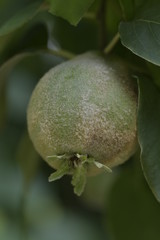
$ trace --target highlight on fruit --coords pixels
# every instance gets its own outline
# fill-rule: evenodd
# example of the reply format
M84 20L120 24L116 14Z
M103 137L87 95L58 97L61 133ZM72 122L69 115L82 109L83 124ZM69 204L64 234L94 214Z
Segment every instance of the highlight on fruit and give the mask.
M133 155L137 146L137 132L136 123L137 101L137 88L136 83L126 65L122 60L114 56L105 56L98 52L87 52L61 64L53 68L43 76L33 91L29 104L27 112L27 118L29 134L32 141L37 151L41 156L52 168L57 169L49 176L49 181L53 181L58 179L67 174L73 175L71 183L74 187L74 191L77 195L81 195L85 186L87 176L97 174L104 169L111 173L113 167L123 163Z

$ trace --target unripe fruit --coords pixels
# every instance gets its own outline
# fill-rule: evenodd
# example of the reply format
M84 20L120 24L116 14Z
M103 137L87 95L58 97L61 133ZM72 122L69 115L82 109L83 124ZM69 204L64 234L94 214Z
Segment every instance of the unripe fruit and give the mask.
M27 116L28 120L28 128L31 139L36 149L42 157L49 165L58 170L50 176L50 181L57 179L68 173L73 175L72 183L75 187L75 191L79 196L83 190L85 183L85 177L86 173L91 174L98 172L96 167L109 169L124 162L134 153L137 144L136 131L136 122L137 96L134 82L124 62L114 57L109 56L105 58L101 53L90 52L81 55L69 61L67 61L53 68L47 73L42 78L33 92L28 108Z

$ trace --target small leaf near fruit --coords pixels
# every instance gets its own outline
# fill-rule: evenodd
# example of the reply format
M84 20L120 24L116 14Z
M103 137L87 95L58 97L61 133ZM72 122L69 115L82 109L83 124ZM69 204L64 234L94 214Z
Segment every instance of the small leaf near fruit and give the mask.
M70 166L69 168L68 163L66 160L65 162L61 162L63 163L61 164L59 169L55 172L50 175L49 178L49 182L51 182L59 179L63 177L64 175L69 174L70 170Z
M99 162L95 161L94 160L94 165L95 163L96 167L100 168L104 168L106 171L111 173L112 172L111 168L110 168L103 164Z
M86 166L85 166L82 164L80 165L74 170L72 180L71 182L74 187L74 193L79 196L83 193L86 182L87 169Z

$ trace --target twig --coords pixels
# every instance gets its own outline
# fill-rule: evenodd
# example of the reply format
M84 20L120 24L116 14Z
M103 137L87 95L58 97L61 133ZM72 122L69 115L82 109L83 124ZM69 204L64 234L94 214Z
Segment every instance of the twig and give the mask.
M120 37L119 33L117 33L105 48L104 51L105 54L107 54L112 51L112 50L117 43L119 41Z

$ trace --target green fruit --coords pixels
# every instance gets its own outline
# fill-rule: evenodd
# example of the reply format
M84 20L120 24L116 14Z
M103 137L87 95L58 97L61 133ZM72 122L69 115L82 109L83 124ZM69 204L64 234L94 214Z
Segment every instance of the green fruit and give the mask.
M134 153L137 145L136 128L137 95L135 89L135 85L124 62L114 57L109 56L105 58L101 53L89 52L61 64L53 68L47 73L42 78L33 92L28 108L27 116L28 120L28 128L31 139L36 149L45 161L57 171L52 174L49 179L50 181L58 179L66 174L73 174L72 182L75 192L79 195L82 193L86 179L86 174L94 174L98 172L98 168L107 169L107 170L124 162Z

